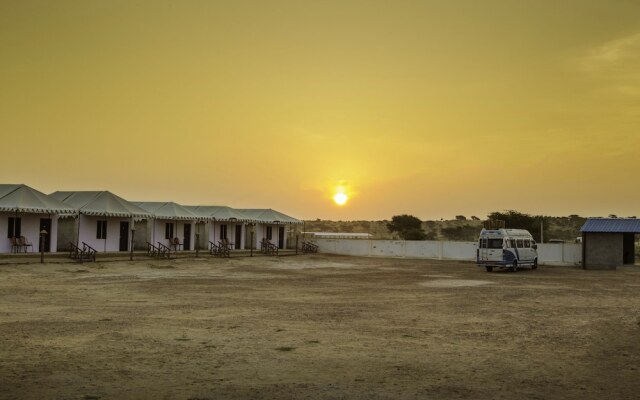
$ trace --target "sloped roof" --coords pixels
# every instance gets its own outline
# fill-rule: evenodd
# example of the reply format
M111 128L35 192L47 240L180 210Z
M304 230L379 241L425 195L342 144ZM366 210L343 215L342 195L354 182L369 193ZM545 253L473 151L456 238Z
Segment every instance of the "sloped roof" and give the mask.
M132 203L108 191L58 191L51 194L51 196L78 210L80 214L88 215L112 217L129 217L146 218L152 216L148 212Z
M640 233L640 219L630 218L589 218L581 228L581 232L622 233Z
M238 210L225 206L186 206L187 209L202 218L209 219L213 219L217 221L230 221L251 222L251 219Z
M44 213L51 214L72 213L76 212L73 208L52 197L23 184L0 184L0 211L9 212Z
M155 217L160 219L177 220L197 220L198 216L193 213L183 206L173 202L132 202L136 205L150 213Z
M302 224L302 221L279 212L272 209L239 209L239 211L248 217L257 222L263 223L267 223L294 224Z

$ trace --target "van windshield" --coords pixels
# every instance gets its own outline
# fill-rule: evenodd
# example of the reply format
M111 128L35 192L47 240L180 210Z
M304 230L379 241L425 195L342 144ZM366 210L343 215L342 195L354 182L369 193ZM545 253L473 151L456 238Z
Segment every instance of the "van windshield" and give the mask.
M503 240L501 239L488 239L488 248L493 249L502 249L503 245Z

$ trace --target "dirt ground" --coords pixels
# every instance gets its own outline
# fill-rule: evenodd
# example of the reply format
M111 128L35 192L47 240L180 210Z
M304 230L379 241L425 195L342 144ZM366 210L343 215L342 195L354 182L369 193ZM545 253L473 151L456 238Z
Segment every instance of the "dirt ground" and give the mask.
M627 267L612 271L585 271L577 268L545 267L532 271L486 273L473 264L422 260L361 258L319 255L269 258L146 260L89 264L0 265L0 399L455 399L470 398L515 399L584 398L637 399L640 395L640 267Z

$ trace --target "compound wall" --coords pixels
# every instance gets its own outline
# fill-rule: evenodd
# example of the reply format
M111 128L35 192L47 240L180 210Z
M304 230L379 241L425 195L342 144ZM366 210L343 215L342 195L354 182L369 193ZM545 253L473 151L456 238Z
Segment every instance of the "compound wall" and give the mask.
M476 261L477 242L436 241L417 241L383 240L341 239L315 239L314 241L319 247L319 252L324 253L358 256L381 257L399 257L450 260ZM545 265L581 265L581 244L562 244L538 244L539 263Z

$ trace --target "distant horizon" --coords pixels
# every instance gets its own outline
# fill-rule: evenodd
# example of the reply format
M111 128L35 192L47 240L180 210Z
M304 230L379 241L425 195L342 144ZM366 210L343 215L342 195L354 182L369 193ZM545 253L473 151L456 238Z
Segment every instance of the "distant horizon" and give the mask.
M637 215L640 186L634 183L640 151L640 3L623 0L586 0L574 2L488 0L371 2L366 0L202 2L93 2L26 0L0 3L0 119L6 147L0 162L0 182L22 181L44 192L104 188L127 199L169 201L187 205L216 204L239 208L274 208L302 219L381 220L409 213L425 221L513 209L538 215Z

